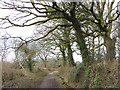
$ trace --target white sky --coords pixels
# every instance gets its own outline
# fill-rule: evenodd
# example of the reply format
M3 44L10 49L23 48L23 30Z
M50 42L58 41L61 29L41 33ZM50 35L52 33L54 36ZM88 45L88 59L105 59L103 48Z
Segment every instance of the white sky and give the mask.
M6 29L0 29L0 36L2 36L6 34L6 32L12 36L15 37L20 36L24 39L30 37L34 34L34 26L29 26L31 27L14 27ZM10 52L7 57L7 61L8 61L12 62L14 59L15 58L15 54L13 50L10 50ZM73 57L75 61L76 63L76 61L80 61L81 62L82 60L81 56L76 54L77 53L73 53ZM0 16L1 17L3 17L11 13L8 9L6 12L5 12L2 10L0 10L0 12L4 12L4 13L1 13ZM77 51L78 53L80 52L78 51Z
M26 38L32 36L34 32L34 26L30 26L32 27L17 28L13 28L5 29L3 30L4 29L0 29L0 35L3 35L5 34L5 30L8 32L6 33L8 33L12 36L20 36L24 38ZM0 15L0 17L7 16L5 15L11 14L13 13L9 10L1 10L0 8L0 12L2 12ZM78 61L80 61L81 63L82 59L81 56L76 54L77 53L73 53L73 55L75 62ZM8 55L7 60L8 61L9 61L13 60L15 56L13 51L10 51L12 52ZM116 3L115 6L117 3L116 1ZM0 37L1 37L2 36L0 36ZM79 52L79 51L78 50L78 52Z

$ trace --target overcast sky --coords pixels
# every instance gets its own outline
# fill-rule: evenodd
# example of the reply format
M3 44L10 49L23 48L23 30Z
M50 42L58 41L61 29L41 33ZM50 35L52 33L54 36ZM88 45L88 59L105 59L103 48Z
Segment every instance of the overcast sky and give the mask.
M6 33L6 32L12 36L15 37L19 36L23 38L24 39L30 37L34 34L34 28L35 30L34 26L29 26L31 27L14 27L6 29L0 29L0 39L2 35L3 37ZM14 51L11 49L10 48L9 53L7 57L7 61L13 61L15 57ZM5 17L3 16L14 14L9 10L1 10L0 8L0 12L2 12L0 15L0 17ZM76 54L77 53L73 53L73 57L75 61L76 63L76 61L80 61L81 63L82 59L81 56ZM76 52L79 53L79 51Z
M0 39L1 37L2 36L6 34L6 32L10 34L12 36L20 36L25 39L26 38L31 37L33 35L34 31L34 26L30 26L32 27L27 27L21 28L17 27L19 28L13 27L15 28L1 29L0 30ZM0 13L1 11L0 17L3 17L7 15L13 14L14 13L9 10L1 10L0 8ZM14 59L15 57L14 53L15 52L11 51L7 58L7 61L10 61ZM82 60L80 55L78 55L75 53L72 55L74 56L74 60L77 61L81 61ZM113 5L116 6L117 2ZM0 41L0 43L1 43L1 42ZM79 54L79 51L78 52Z

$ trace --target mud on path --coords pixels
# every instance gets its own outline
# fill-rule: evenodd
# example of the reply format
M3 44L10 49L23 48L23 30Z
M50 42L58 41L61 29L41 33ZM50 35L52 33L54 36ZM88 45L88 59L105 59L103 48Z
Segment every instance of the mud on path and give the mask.
M60 88L60 85L58 84L53 76L54 73L53 72L48 74L43 78L44 79L37 82L33 85L32 84L32 88Z

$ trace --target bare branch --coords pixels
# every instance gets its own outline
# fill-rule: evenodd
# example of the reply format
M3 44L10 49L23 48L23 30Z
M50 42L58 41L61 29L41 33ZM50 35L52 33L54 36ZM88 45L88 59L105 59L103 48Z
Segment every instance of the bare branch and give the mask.
M55 19L64 18L61 16L62 17L58 16L55 16L44 20L38 21L28 24L23 23L22 25L14 23L7 17L5 18L0 18L2 20L7 20L11 25L20 27L31 26L37 24L42 24L47 22L53 19Z
M68 24L64 25L58 25L56 26L52 29L48 31L45 35L41 37L36 39L32 39L27 42L36 41L37 41L44 38L49 35L49 34L55 30L60 26L61 27L68 27L73 26L71 24Z

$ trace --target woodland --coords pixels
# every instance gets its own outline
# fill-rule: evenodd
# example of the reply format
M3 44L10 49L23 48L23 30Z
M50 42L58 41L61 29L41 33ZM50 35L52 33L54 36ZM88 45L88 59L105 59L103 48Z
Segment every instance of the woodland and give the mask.
M53 76L61 88L120 88L119 77L120 46L120 1L114 0L108 1L110 0L99 0L73 1L69 1L69 0L65 2L64 0L59 1L51 0L46 1L42 0L0 0L0 10L7 12L7 11L12 12L8 15L0 16L0 30L4 31L8 29L12 32L12 29L16 29L20 28L24 30L24 27L34 27L34 34L29 37L25 38L21 36L13 36L6 32L5 34L0 36L0 51L1 51L0 55L2 66L2 78L3 88L29 88L32 86L38 89L38 83L35 87L35 85L38 81L43 79L49 72L54 72ZM7 62L6 58L11 49L14 51L15 57L12 62ZM79 61L76 61L74 53L76 53L78 57Z

